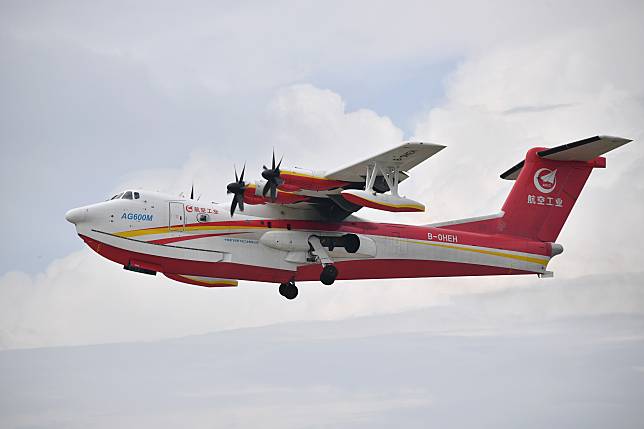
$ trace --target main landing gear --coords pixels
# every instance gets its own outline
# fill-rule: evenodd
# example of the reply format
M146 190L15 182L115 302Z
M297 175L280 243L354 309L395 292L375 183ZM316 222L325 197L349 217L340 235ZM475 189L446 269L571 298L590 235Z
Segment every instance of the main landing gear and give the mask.
M308 240L312 248L311 252L316 261L321 263L323 267L320 276L320 281L326 285L332 285L335 281L338 275L338 271L329 255L322 244L319 237L313 236ZM281 283L279 287L279 293L286 298L291 300L297 297L298 293L298 289L293 281L289 281L288 283ZM359 240L356 244L353 240L346 239L344 245L347 246L351 246L351 249L346 249L351 253L355 252L359 246ZM333 247L333 243L331 243L331 248Z
M336 279L338 274L338 269L333 265L325 265L322 270L320 276L320 280L323 284L328 285L332 285ZM279 291L280 295L281 295L289 300L296 298L298 294L298 288L292 280L287 283L281 283L279 287Z
M338 269L333 264L334 262L327 252L319 237L313 236L309 238L309 243L312 248L312 253L323 266L320 276L320 281L326 285L332 285L338 276ZM345 239L343 236L343 244L347 249L348 252L353 253L358 250L359 244L359 239L354 235L347 235ZM329 246L332 251L333 245L332 241Z
M338 269L333 265L329 264L324 266L320 275L320 280L323 284L328 285L332 285L336 279L338 274Z
M286 298L290 300L291 300L297 297L298 293L298 289L293 281L289 281L291 282L280 284L279 289L279 293Z

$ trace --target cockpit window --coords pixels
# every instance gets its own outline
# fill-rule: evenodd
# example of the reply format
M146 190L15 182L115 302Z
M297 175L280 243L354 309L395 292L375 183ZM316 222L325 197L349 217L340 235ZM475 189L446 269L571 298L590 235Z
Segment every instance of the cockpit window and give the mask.
M134 192L133 195L134 195L134 199L139 199L140 195L139 196L139 192Z
M115 195L109 200L113 200L121 198L121 197L123 194L123 192L120 193Z
M133 199L133 196L131 191L128 191L123 194L122 199Z

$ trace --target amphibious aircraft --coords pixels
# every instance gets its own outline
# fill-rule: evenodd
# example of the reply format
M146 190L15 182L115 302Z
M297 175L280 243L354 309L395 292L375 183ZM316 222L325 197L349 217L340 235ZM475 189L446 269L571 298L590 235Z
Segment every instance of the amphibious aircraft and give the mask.
M92 250L131 271L154 275L159 272L176 281L204 287L236 286L239 279L279 284L279 294L290 300L298 295L297 282L318 280L329 286L336 280L426 277L535 274L541 277L553 276L546 268L551 258L563 252L563 247L556 240L592 170L606 167L605 153L632 141L617 137L597 136L551 148L531 148L521 162L501 174L501 178L515 182L500 212L496 214L427 225L409 225L370 222L353 214L364 207L393 212L422 212L425 205L399 194L399 183L410 178L410 171L445 148L433 143L409 142L360 162L329 172L281 168L282 160L276 163L274 152L270 168L264 165L260 180L250 183L245 182L246 166L226 188L232 199L231 206L205 202L194 198L194 186L189 197L180 197L142 190L126 190L103 202L73 209L66 213L66 219L75 225L78 234Z

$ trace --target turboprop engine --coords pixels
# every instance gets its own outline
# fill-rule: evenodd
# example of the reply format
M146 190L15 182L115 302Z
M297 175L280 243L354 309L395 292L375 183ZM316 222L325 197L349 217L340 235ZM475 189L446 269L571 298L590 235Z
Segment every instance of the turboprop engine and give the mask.
M419 202L402 196L389 194L380 194L375 192L371 192L363 190L345 190L340 193L344 199L356 205L392 212L425 212L425 206Z
M272 191L274 194L274 200L269 196L263 196L267 192L266 190L271 185L266 181L256 181L255 184L248 185L244 194L244 202L253 205L270 203L271 202L279 204L293 204L298 202L305 201L309 199L307 196L299 195L279 189Z

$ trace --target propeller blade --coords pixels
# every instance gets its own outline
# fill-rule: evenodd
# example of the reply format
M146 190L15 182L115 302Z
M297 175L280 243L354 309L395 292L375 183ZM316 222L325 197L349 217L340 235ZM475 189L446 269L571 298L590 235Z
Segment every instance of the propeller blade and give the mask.
M279 172L280 167L283 160L283 155L280 159L280 160L276 168L277 171Z
M262 192L262 196L265 198L268 191L271 186L270 182L267 182L264 186Z
M273 148L272 159L272 168L274 171L275 167L275 155L274 150Z
M191 192L190 197L191 200L194 199L194 183L193 183L191 188Z
M271 186L271 190L270 188L271 194L271 201L275 203L277 191L277 187L275 186Z
M231 204L230 211L231 217L232 217L238 206L241 211L244 211L244 195L246 188L244 180L245 170L245 162L242 169L241 176L238 175L236 168L234 165L235 181L228 184L227 187L227 194L233 194L233 198Z

